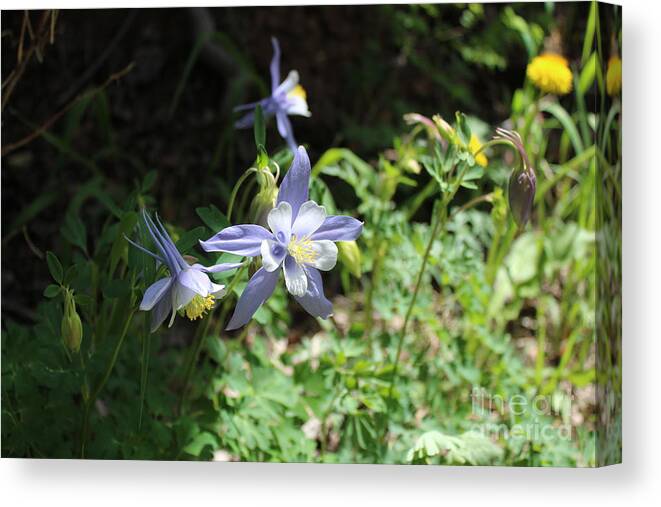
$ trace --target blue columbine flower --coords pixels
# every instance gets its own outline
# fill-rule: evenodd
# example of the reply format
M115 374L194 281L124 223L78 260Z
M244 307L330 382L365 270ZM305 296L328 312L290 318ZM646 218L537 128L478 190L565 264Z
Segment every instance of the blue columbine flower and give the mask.
M222 251L244 256L255 257L261 255L262 267L253 275L240 298L227 328L231 330L245 325L257 310L272 294L279 276L280 268L283 268L286 288L310 315L328 318L332 313L332 304L324 297L322 280L319 270L327 271L335 267L338 251L334 242L355 240L361 234L363 223L349 216L327 216L325 208L308 199L308 191L311 168L309 158L302 145L295 153L294 160L280 187L275 208L269 212L267 219L270 230L258 225L237 225L226 228L205 242L199 242L205 251Z
M207 311L214 307L215 299L224 296L225 286L214 283L209 278L208 273L227 271L242 265L233 263L219 264L208 268L199 264L189 265L182 256L156 215L156 224L144 209L142 214L145 225L159 253L154 253L126 238L130 243L142 251L146 253L168 268L170 276L160 279L146 289L139 310L146 311L152 311L151 329L153 333L163 322L171 311L169 326L171 326L178 311L191 320L199 318Z
M295 140L291 123L287 115L298 115L307 117L311 116L306 99L306 93L302 86L298 84L299 80L298 72L294 70L290 72L285 80L280 84L280 47L276 38L272 38L273 50L274 52L270 67L272 89L271 96L256 102L235 107L234 111L252 110L236 122L236 128L247 128L254 124L254 108L260 104L265 116L275 115L279 133L287 142L292 151L296 152L297 144Z

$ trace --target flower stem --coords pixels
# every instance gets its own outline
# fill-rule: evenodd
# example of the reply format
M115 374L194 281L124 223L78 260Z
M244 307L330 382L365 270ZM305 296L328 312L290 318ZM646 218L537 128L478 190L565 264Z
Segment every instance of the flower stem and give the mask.
M81 431L80 454L80 459L85 458L85 448L89 424L90 411L101 391L107 382L113 370L134 314L136 310L131 310L125 322L112 354L111 358L107 366L103 376L100 382L89 398L85 399L82 427Z
M208 314L200 324L197 329L186 368L182 390L176 408L176 412L179 416L185 404L194 367L204 342L204 338L207 334L211 323L211 314ZM230 295L247 267L249 263L245 263L236 273L227 287L226 294ZM226 314L226 299L223 299L223 307L221 311L221 315L220 322L222 323Z
M448 205L453 198L460 187L464 175L469 166L463 166L456 180L451 192L449 192L442 198L440 215L435 222L423 255L421 266L418 272L416 282L413 293L406 312L404 322L398 340L396 352L390 381L388 389L387 400L391 402L398 373L399 363L404 342L409 324L422 282L433 244L440 232L445 226L448 216ZM384 442L388 431L390 412L389 407L386 411L384 427L383 438Z
M227 217L228 220L231 224L231 218L232 212L238 191L240 187L247 177L251 174L257 172L257 170L251 167L245 172L243 174L239 179L233 188L228 206Z

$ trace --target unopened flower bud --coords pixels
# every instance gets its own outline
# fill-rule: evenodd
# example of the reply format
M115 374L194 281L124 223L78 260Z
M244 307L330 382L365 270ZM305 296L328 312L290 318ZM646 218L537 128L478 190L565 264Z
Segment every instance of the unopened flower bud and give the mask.
M260 189L251 204L250 208L254 223L266 226L266 219L269 212L274 208L277 197L278 190L275 178L266 165L257 172L257 181Z
M64 312L61 323L61 333L63 341L68 350L74 353L79 351L82 340L83 332L81 319L76 310L75 301L72 293L67 290L64 297Z
M517 132L504 129L498 127L497 134L493 139L500 139L508 141L516 148L520 156L520 165L512 171L509 179L508 194L509 206L514 219L518 226L523 228L530 218L532 211L536 189L536 178L534 170L531 165L521 138Z
M342 263L348 268L350 273L357 278L360 278L362 273L361 266L361 253L356 241L338 241L337 243L339 256Z
M524 227L530 218L536 189L536 178L534 172L519 168L510 174L508 193L509 206L515 221L520 227Z

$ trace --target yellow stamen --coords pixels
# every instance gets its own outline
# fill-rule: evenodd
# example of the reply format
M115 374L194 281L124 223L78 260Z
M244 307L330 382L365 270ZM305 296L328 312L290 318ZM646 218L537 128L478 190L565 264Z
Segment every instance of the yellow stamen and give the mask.
M215 303L215 297L211 294L203 298L201 295L195 295L191 301L182 309L182 311L188 319L193 320L200 318L208 311L212 309Z
M288 250L290 254L298 264L308 264L312 263L316 260L317 254L312 246L312 242L308 237L304 237L299 240L296 235L292 235L291 239L288 245Z
M297 97L302 99L305 100L307 99L307 95L305 89L300 85L296 85L287 95L291 97Z

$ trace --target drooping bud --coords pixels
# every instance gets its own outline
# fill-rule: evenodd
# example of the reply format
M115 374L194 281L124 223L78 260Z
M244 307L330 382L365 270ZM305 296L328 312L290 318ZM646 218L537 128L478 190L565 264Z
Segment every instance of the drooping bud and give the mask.
M274 208L278 193L278 189L275 178L269 170L266 168L257 171L257 179L260 190L256 195L250 207L254 223L262 225L266 225L266 219L269 212Z
M82 323L80 317L77 312L73 293L69 290L64 291L64 311L61 323L61 333L64 344L70 352L75 353L79 351L83 335Z
M517 150L520 156L520 165L512 171L510 175L508 189L508 199L510 210L515 221L519 227L523 228L530 218L532 211L536 189L536 178L534 170L531 165L521 138L517 132L500 128L496 128L497 134L493 139L502 139L510 142Z
M341 261L348 269L351 274L357 278L360 278L362 273L361 264L362 260L360 250L355 240L351 241L338 241L337 244L339 252L339 256Z
M508 194L509 206L515 221L522 229L526 224L530 218L536 190L536 177L533 171L526 171L524 168L518 168L511 173L509 181Z

